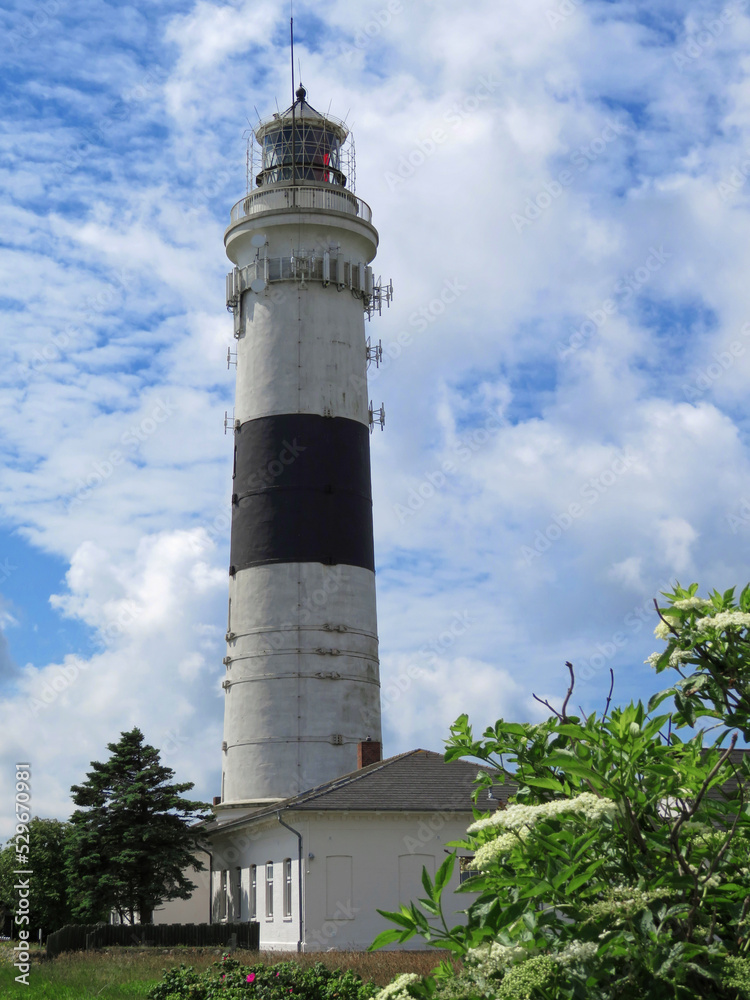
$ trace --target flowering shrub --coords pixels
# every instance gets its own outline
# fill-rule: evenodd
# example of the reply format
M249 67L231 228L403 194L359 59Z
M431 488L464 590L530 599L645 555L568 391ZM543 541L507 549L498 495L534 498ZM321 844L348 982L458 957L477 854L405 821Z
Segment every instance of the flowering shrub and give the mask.
M356 973L330 970L320 963L306 969L293 962L284 962L269 966L258 964L243 966L237 961L226 955L201 975L185 965L165 971L161 981L148 992L148 1000L368 1000L378 992L377 987L363 981Z
M650 701L610 710L610 698L603 714L581 718L567 713L576 678L570 663L570 685L561 710L538 725L499 722L476 740L465 715L453 725L445 759L472 757L496 768L496 776L479 776L479 789L510 775L519 788L512 804L490 815L478 816L456 848L471 855L474 874L458 888L469 895L465 924L447 926L440 899L450 880L456 856L449 856L433 879L423 872L424 898L385 916L397 926L380 934L372 948L422 935L429 944L448 949L462 962L461 972L444 962L430 976L396 980L376 999L511 1000L750 1000L750 760L733 753L739 735L750 739L750 586L735 603L734 590L700 599L696 585L667 594L655 632L667 647L648 658L657 671L675 670L680 680ZM654 710L671 697L672 710L656 716Z

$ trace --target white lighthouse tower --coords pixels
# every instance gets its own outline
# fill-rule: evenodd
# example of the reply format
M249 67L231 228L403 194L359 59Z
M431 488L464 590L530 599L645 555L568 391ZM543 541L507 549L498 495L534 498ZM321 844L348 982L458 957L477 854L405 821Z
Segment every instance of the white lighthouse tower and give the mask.
M312 109L301 86L291 107L259 123L254 132L262 160L246 196L233 207L224 243L234 268L227 278L227 306L233 310L236 345L236 400L233 418L234 460L221 803L218 807L270 804L356 769L358 744L368 741L380 748L381 730L369 444L372 425L384 422L384 412L368 405L366 369L376 352L366 342L364 322L392 293L374 280L370 265L379 242L369 206L353 193L354 161L345 123Z

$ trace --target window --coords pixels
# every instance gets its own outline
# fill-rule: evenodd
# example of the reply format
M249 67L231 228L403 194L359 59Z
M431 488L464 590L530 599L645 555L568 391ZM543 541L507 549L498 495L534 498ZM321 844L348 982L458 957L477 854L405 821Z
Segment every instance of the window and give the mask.
M249 909L249 920L257 920L257 866L253 864L250 867L250 886Z
M292 862L290 858L286 858L283 863L284 879L283 911L284 917L288 918L292 916Z
M222 869L220 873L219 900L219 920L226 920L227 914L227 871Z
M266 865L266 917L272 919L274 914L273 901L273 862L267 862Z
M459 884L462 884L479 873L468 867L469 863L473 860L473 856L459 856Z
M236 866L235 873L235 889L233 897L232 920L239 922L241 919L242 882L242 869Z

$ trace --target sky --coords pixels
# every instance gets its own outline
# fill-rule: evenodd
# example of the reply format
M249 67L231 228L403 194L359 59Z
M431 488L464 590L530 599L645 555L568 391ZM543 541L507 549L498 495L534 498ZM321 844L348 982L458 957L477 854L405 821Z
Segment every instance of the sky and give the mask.
M374 272L394 281L394 301L366 330L383 348L384 362L370 373L369 395L388 417L371 438L385 754L442 747L455 716L466 711L479 732L498 718L535 721L547 715L533 695L559 702L567 687L566 659L576 667L575 707L601 712L614 669L616 704L647 697L663 685L644 661L655 648L653 599L673 583L700 582L702 592L746 584L750 525L750 446L746 387L750 370L750 12L747 2L556 0L418 0L296 0L295 53L310 104L347 120L356 137L356 193L370 205L381 240ZM4 117L0 134L0 380L0 825L0 839L11 835L13 765L32 762L34 814L65 819L71 812L70 788L124 731L137 725L196 796L208 800L219 793L232 455L223 417L233 406L232 327L225 305L223 232L246 183L246 131L257 118L290 104L288 5L276 0L150 0L129 5L93 0L8 1L0 12Z

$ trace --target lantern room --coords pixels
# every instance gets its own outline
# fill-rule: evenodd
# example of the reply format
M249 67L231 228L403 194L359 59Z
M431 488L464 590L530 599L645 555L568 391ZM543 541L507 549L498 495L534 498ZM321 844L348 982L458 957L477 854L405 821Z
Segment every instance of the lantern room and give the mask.
M287 110L261 122L253 131L259 146L261 169L254 179L258 187L282 183L300 184L311 183L345 187L349 176L351 188L353 170L346 169L354 162L350 143L345 143L350 134L345 124L327 114L322 114L307 104L305 87L299 86L294 104Z

